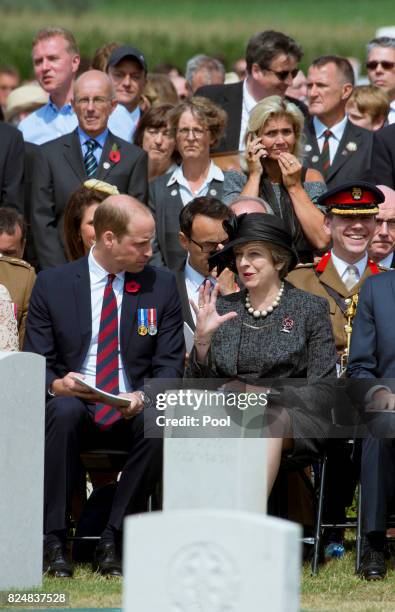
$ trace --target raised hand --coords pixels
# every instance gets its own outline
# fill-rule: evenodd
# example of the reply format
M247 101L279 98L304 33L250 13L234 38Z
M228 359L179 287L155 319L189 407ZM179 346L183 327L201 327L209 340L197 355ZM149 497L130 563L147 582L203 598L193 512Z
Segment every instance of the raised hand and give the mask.
M289 153L284 152L279 155L278 160L279 165L282 175L283 184L287 188L293 187L297 185L301 185L301 174L302 166L299 160L293 155Z
M207 341L209 343L213 334L223 323L236 317L237 313L233 311L220 316L216 309L216 303L219 290L219 286L218 283L210 293L210 282L206 281L205 286L199 288L198 306L191 299L190 303L196 315L196 326L195 337L201 340Z
M246 147L245 155L248 167L249 175L254 174L261 176L263 171L262 160L268 155L266 149L262 143L261 139L254 134L250 133L247 140Z

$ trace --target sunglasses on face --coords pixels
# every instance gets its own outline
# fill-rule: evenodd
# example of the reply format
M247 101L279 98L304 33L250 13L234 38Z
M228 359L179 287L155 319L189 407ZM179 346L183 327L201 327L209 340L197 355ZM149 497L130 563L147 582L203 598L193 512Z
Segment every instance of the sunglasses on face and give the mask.
M385 61L371 61L366 63L366 68L369 70L375 70L380 64L384 70L392 70L395 66L395 62L387 61L383 60Z
M280 81L286 81L290 74L293 80L297 75L299 71L298 67L292 70L276 71L269 68L263 68L263 70L272 72Z

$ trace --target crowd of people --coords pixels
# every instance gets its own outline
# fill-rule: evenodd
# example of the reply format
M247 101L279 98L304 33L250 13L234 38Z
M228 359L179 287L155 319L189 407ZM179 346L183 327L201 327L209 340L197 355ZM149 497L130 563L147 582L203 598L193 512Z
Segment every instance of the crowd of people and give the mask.
M366 67L369 84L358 84L351 59L330 54L314 59L305 76L298 66L304 54L300 45L286 34L270 30L254 34L230 74L220 59L200 54L188 60L184 76L178 67L162 63L149 72L145 53L131 45L112 42L100 48L83 68L74 34L57 26L41 29L32 40L33 82L22 83L15 67L0 67L0 102L4 120L0 122L0 349L32 351L46 357L46 416L44 506L44 568L49 574L70 579L74 571L66 547L73 496L81 475L80 451L103 446L129 452L92 563L102 575L122 576L121 543L123 517L143 511L162 474L162 441L155 418L155 395L165 379L232 379L257 386L265 380L299 379L305 386L292 395L293 406L277 406L276 425L268 428L268 496L273 490L284 454L303 469L325 452L328 457L324 512L325 523L343 523L359 477L361 482L364 549L359 574L367 580L384 579L387 569L386 521L395 497L394 395L390 380L395 370L393 327L395 248L395 37L376 37L366 45ZM331 413L327 390L340 376L363 380L357 398L369 413L367 434L352 445L329 436L321 415ZM343 546L344 530L327 528L322 542L328 558L334 545ZM193 347L185 354L185 328L193 334ZM92 386L119 397L117 401L105 400Z

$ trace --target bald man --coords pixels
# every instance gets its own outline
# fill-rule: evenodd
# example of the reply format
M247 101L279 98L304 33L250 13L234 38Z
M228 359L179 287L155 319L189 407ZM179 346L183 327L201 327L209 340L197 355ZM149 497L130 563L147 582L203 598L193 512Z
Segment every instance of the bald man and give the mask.
M144 392L145 379L175 379L182 376L184 365L184 344L181 306L174 276L170 272L148 266L155 227L152 215L145 206L129 196L120 195L107 198L95 211L94 226L97 239L88 256L66 265L46 270L39 275L30 302L24 350L46 356L46 410L44 534L45 570L56 577L67 578L72 577L72 567L66 555L66 518L70 512L71 497L78 480L78 458L81 450L92 448L113 448L130 451L118 484L109 519L96 552L94 569L105 575L121 575L120 545L124 515L146 511L148 498L161 475L162 447L155 426L154 394L151 387L150 396ZM116 408L111 400L105 401L77 382L75 378L81 378L98 388L127 399L126 405Z
M376 229L372 240L369 247L369 257L376 263L386 268L395 268L395 257L394 253L395 245L395 191L387 186L379 185L379 189L384 193L385 199L383 203L379 205L379 212L376 218Z
M266 201L261 198L248 196L239 196L229 207L236 216L240 216L241 214L260 213L274 214L272 208Z
M145 152L114 135L108 128L108 121L116 105L114 89L109 77L101 71L91 70L84 73L75 81L72 104L78 119L78 127L72 132L44 144L38 149L34 164L32 196L31 227L39 265L42 269L65 263L66 259L63 231L64 210L71 195L87 178L95 178L115 185L121 193L129 194L144 202L147 198L147 158Z

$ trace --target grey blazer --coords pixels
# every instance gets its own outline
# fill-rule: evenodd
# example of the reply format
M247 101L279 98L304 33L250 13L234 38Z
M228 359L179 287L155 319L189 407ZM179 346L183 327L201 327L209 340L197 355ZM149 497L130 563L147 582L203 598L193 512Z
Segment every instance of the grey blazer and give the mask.
M372 161L373 133L363 128L356 126L348 120L342 138L339 144L334 158L329 170L326 180L327 188L331 189L345 182L358 179L360 180L369 177ZM323 175L320 153L312 120L310 123L306 123L304 132L306 137L304 164L307 167L319 170Z
M32 191L31 214L31 224L38 261L41 268L45 268L66 263L66 258L64 245L63 224L64 210L71 195L87 178L78 134L76 130L71 133L39 146L35 155ZM142 149L123 140L109 132L103 148L96 178L117 186L120 192L131 195L144 202L147 201L148 182L147 175L147 155ZM114 163L109 160L109 155L114 144L118 147L121 156L119 163Z
M244 346L242 358L244 362L250 361L256 378L306 378L311 380L329 376L336 378L336 352L327 300L295 288L286 281L285 290L279 305L266 319L262 329L254 331L256 341ZM244 302L246 292L244 291L220 297L217 303L218 314L235 311L238 316L222 325L213 335L207 366L197 363L195 349L191 352L186 373L186 377L231 378L243 375L239 368L243 323L254 325L254 319L246 314ZM288 326L284 325L288 318ZM285 331L286 326L290 331Z
M150 263L155 266L167 266L170 270L174 271L182 267L186 259L186 253L179 243L179 214L183 208L183 204L180 193L177 181L171 185L167 185L170 177L168 174L159 177L150 183L149 188L149 206L154 216L156 224L156 236L153 247L153 256ZM225 178L224 182L213 179L209 185L208 194L221 200L227 173L224 173Z

